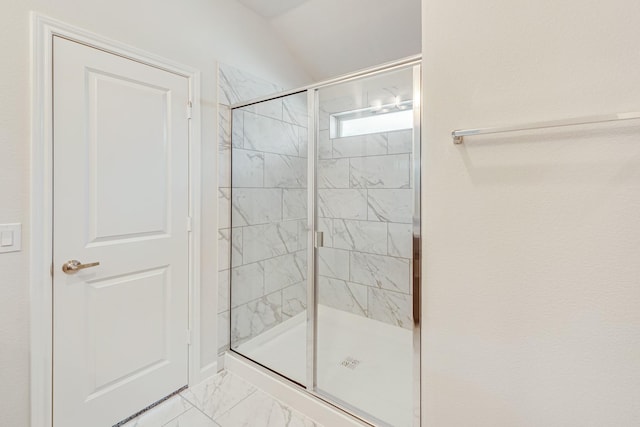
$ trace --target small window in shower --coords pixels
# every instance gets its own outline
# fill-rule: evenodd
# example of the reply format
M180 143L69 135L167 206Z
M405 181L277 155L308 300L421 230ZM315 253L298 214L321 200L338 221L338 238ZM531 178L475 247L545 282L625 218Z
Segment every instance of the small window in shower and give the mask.
M332 139L337 138L409 129L413 128L414 123L413 114L413 104L411 100L405 101L398 100L392 104L370 107L363 109L332 114L330 117L330 134Z

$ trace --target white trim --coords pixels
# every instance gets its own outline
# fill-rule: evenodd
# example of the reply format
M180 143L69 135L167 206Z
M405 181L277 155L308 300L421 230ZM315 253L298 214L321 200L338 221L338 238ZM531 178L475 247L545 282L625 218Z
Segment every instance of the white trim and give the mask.
M52 184L53 180L52 135L52 42L54 36L60 36L99 49L186 77L189 81L190 97L193 103L192 117L189 126L189 185L190 214L193 219L193 225L190 237L189 284L189 322L193 337L189 352L189 382L195 384L210 372L215 372L215 366L197 369L200 365L200 286L201 172L200 156L201 148L200 74L198 70L36 13L31 11L31 76L32 80L31 97L31 125L30 264L31 376L30 380L31 400L31 427L52 427L52 278L50 273L52 258Z

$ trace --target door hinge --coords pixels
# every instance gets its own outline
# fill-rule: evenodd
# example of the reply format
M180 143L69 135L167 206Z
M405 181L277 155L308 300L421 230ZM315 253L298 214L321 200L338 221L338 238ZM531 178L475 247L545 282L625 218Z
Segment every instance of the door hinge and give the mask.
M193 223L192 217L188 216L190 217L187 217L187 231L190 232L192 231Z
M188 329L186 331L186 341L187 345L191 345L191 331L192 330Z
M187 119L191 119L192 118L192 114L193 104L191 100L189 100L187 104Z

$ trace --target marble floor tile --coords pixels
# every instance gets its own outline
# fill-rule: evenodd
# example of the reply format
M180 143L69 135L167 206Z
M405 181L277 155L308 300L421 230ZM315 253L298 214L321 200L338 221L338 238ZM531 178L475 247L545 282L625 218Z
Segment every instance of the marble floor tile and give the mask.
M218 417L214 417L214 421L222 427L320 427L318 424L265 393L261 391L257 391L237 405L231 410Z
M224 371L206 381L184 391L180 395L211 418L214 419L232 408L244 399L256 391L256 387L248 383L242 379L226 371Z
M216 423L197 409L193 408L162 426L165 427L219 427L217 423Z
M194 410L194 406L180 395L176 395L165 401L125 424L121 427L158 427L163 426L170 421L193 408Z

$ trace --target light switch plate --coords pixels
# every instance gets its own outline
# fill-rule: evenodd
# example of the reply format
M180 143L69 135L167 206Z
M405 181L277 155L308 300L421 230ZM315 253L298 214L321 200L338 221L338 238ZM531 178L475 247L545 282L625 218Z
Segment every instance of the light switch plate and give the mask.
M0 253L15 252L21 250L21 223L15 223L13 224L0 224Z

